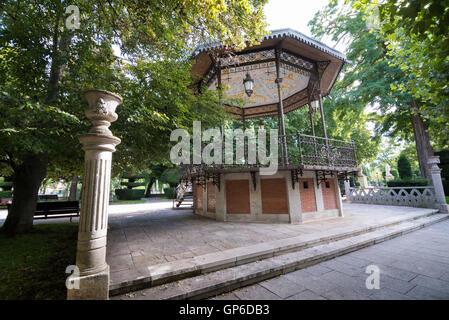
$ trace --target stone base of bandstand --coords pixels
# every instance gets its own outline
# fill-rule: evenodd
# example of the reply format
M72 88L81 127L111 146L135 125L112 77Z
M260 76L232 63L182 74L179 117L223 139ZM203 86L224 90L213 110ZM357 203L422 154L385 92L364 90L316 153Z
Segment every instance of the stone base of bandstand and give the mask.
M307 222L339 217L343 217L342 201L337 177L326 177L326 182L317 179L314 171L305 171L302 176L298 176L298 180L293 183L291 171L285 170L272 175L262 175L258 172L223 173L220 177L220 184L210 181L203 186L194 184L194 212L199 215L220 221L239 222L255 222L300 224Z
M110 276L109 265L107 268L103 271L95 274L83 276L79 276L79 289L69 289L67 292L67 300L109 300L109 282Z

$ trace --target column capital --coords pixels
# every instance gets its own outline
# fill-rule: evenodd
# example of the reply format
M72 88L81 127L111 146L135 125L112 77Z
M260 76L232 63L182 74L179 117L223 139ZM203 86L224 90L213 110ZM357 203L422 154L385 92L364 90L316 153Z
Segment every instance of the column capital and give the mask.
M83 144L83 151L93 150L104 151L114 152L116 151L115 146L121 143L120 139L112 135L95 133L89 133L78 136L78 140Z
M432 174L433 173L440 173L441 171L441 170L438 165L440 162L440 157L438 156L431 156L430 158L429 156L427 163Z
M118 95L114 93L109 92L105 90L89 90L84 93L83 97L88 103L88 107L85 111L86 117L91 121L93 125L89 132L94 134L113 135L109 129L110 123L116 121L118 117L115 111L118 106L122 103L122 98Z

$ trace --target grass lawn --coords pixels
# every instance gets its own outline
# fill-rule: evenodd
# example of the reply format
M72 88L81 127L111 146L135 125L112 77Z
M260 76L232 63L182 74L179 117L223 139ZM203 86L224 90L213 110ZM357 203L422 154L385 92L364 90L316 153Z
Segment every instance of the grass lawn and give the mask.
M32 233L9 238L0 233L0 299L66 299L66 292L65 281L68 274L65 274L66 266L75 264L76 252L76 243L78 227L78 223L66 223L62 224L43 224L35 225Z
M131 204L146 203L149 201L145 200L139 199L141 200L120 200L109 202L110 205L121 204Z
M448 203L449 205L449 196L446 196L446 203Z

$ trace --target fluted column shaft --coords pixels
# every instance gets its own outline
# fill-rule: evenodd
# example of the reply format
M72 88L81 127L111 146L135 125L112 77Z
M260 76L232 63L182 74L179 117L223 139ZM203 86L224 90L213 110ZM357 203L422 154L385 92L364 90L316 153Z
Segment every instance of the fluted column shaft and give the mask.
M115 146L121 141L113 136L101 136L97 134L89 134L79 137L85 151L85 162L84 167L81 209L79 225L77 252L77 265L80 269L81 275L87 275L97 273L105 270L107 266L106 261L106 242L108 218L108 211L112 154L115 150Z

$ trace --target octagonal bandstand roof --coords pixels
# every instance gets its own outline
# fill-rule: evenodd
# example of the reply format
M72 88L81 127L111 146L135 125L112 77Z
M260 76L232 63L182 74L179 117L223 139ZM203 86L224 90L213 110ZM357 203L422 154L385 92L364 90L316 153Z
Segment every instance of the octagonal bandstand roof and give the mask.
M291 29L275 30L263 38L260 44L236 51L218 42L205 44L198 46L193 53L195 61L191 69L191 73L199 87L206 85L209 89L216 90L220 76L226 98L239 98L245 101L244 107L238 107L229 103L224 103L224 107L237 118L244 119L255 118L278 115L278 97L276 80L276 50L279 50L279 62L284 111L286 113L297 109L318 98L320 87L323 98L329 94L345 62L347 62L345 55L331 48L320 42ZM242 82L247 72L254 80L254 91L251 97L246 96Z

